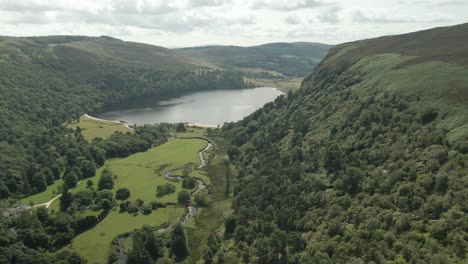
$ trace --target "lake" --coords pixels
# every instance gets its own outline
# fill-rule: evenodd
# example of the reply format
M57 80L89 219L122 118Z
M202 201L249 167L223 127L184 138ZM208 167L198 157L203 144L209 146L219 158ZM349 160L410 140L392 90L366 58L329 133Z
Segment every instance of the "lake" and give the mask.
M283 93L275 88L267 87L261 87L259 88L232 90L217 90L203 91L188 93L178 97L163 101L153 100L146 98L144 103L140 105L131 107L125 106L121 108L114 106L112 110L95 114L96 117L109 120L125 120L130 124L138 124L136 125L163 123L173 123L186 122L199 125L223 125L224 122L238 121L260 108L266 103L274 100L275 98Z

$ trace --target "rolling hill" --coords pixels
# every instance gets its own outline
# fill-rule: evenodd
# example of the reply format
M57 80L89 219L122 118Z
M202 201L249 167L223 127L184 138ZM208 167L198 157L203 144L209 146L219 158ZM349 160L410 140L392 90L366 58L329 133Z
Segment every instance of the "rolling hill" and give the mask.
M207 66L243 73L247 80L257 85L276 85L281 87L290 88L292 83L286 83L296 78L302 78L296 81L292 85L295 86L305 76L309 74L313 69L323 58L332 46L318 43L300 42L294 43L272 43L256 46L247 47L231 46L209 46L175 49L175 51L181 54L194 59Z
M466 263L468 236L467 229L468 155L468 23L401 35L389 36L342 44L334 47L316 69L304 80L300 89L276 100L239 122L223 127L223 136L231 142L228 153L232 162L237 165L239 172L232 205L234 213L225 220L226 238L236 244L234 252L247 252L237 256L245 262L268 263L281 263L287 259L290 263Z
M162 47L124 41L108 37L56 36L48 37L0 37L0 123L0 144L2 151L0 155L0 197L6 197L34 192L29 185L34 175L40 170L49 166L51 161L63 156L64 152L52 154L42 149L50 147L51 142L48 133L67 133L61 125L65 122L78 119L84 113L91 113L104 107L132 98L146 96L167 96L189 91L226 88L227 89L248 87L239 74L216 70L198 65L192 60L173 51Z

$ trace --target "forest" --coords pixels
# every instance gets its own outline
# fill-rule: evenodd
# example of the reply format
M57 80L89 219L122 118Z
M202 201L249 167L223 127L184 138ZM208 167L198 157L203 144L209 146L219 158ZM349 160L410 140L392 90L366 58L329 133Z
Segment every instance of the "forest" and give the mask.
M228 153L216 152L212 155L222 170L211 169L223 177L223 198L217 201L230 203L214 210L223 217L221 230L207 226L201 257L203 263L463 263L467 261L468 236L468 157L467 58L466 53L468 24L336 45L313 72L302 83L301 88L281 96L242 120L209 130L209 135L217 138ZM136 98L148 96L168 96L193 90L249 88L241 74L206 68L163 48L126 42L107 37L94 38L57 36L34 38L0 38L0 192L0 208L5 213L25 196L42 192L52 185L61 181L58 211L39 208L12 216L0 214L0 263L65 263L84 264L87 260L66 246L81 234L94 228L112 213L132 217L166 212L168 205L174 205L176 219L192 201L189 192L196 184L196 180L184 179L177 194L174 182L156 186L150 195L155 201L144 201L128 188L120 187L113 192L118 173L102 166L111 158L121 158L146 151L174 139L171 133L186 129L183 124L166 124L139 126L131 133L116 132L107 138L84 139L81 128L66 127L85 113L91 113ZM151 227L145 226L113 238L107 260L111 264L119 260L119 243L124 239L132 246L127 250L128 263L165 263L184 262L189 254L189 236L201 230L187 229L177 222L166 235L158 236ZM208 205L201 195L193 199L197 205ZM171 195L177 195L174 202L156 201ZM85 190L71 191L81 180ZM187 158L198 161L198 152ZM96 182L88 180L95 175L100 177ZM159 164L159 173L168 164ZM156 172L145 164L152 176Z
M463 52L459 47L466 41L466 25L444 28L341 45L334 48L314 72L304 81L300 90L280 97L238 123L224 124L222 134L230 143L227 155L240 171L234 187L233 214L225 219L224 241L234 241L236 254L243 263L465 263L467 258L468 238L467 206L468 190L468 140L466 130L466 91L455 98L448 93L450 81L458 77L455 70L446 75L440 72L440 67L453 67L466 73L466 62L462 62L459 56L441 56ZM424 80L416 83L405 74ZM431 89L444 90L444 95L433 93ZM405 44L407 39L412 39L411 45ZM434 57L442 60L435 63Z
M132 98L146 96L168 96L188 91L225 88L226 89L248 88L239 74L204 68L188 63L165 49L148 45L126 44L119 40L108 38L58 37L20 38L0 37L0 48L2 55L0 62L0 162L0 196L1 200L0 263L85 263L86 261L75 253L65 250L56 254L52 253L68 244L74 237L97 224L116 203L114 197L107 192L112 176L107 176L96 186L88 186L93 190L72 195L69 190L79 182L95 175L97 168L102 166L106 159L127 156L167 142L171 125L143 126L136 128L135 133L116 133L106 139L94 139L91 143L84 139L80 129L67 128L67 124L86 113L90 113ZM4 210L17 205L17 200L25 196L42 192L59 180L63 181L60 210L52 215L41 209L20 218L5 217ZM76 218L74 213L92 203L101 214ZM155 57L147 54L154 51L168 53L165 57ZM114 51L113 58L106 57L104 52ZM171 62L164 61L172 55Z

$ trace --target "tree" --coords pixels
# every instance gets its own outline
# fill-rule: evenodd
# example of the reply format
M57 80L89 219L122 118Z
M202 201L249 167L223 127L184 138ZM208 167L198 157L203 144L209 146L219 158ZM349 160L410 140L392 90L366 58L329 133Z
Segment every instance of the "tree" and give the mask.
M189 254L188 245L187 246L186 236L182 226L179 222L174 228L171 235L171 255L175 256L177 259L181 260L186 258Z
M98 182L98 190L108 189L112 189L114 185L113 174L107 169L103 171L100 178Z
M200 192L195 195L194 200L195 204L200 207L204 207L208 206L211 202L211 200L207 193L205 192Z
M225 230L226 233L231 234L233 233L236 227L237 223L237 217L234 215L230 215L226 217L224 222Z
M160 258L164 255L164 244L161 238L156 238L153 231L151 227L147 226L145 226L142 230L140 235L144 238L144 244L146 249L154 261Z
M46 190L47 186L47 184L43 174L41 173L37 173L32 179L32 184L35 189L36 187L37 192L42 192Z
M184 123L178 123L176 127L176 132L185 132L187 131L186 127Z
M92 180L87 180L86 184L88 189L92 187L94 184Z
M67 185L65 183L62 187L63 190L60 199L60 210L62 211L66 211L73 201L73 197L71 193L70 193Z
M193 178L192 177L188 177L184 179L183 179L182 183L182 187L186 189L193 189L196 185L197 181Z
M184 190L183 190L179 192L178 197L178 202L180 205L184 205L184 206L188 204L190 201L190 195L188 191Z
M131 264L147 264L154 263L153 259L151 257L146 249L144 244L142 240L139 236L136 236L133 240L132 250L129 254L128 259L128 263Z
M127 188L124 187L117 189L115 196L116 199L119 200L125 200L129 198L130 196L130 190Z
M82 174L82 178L84 179L92 177L95 175L96 167L94 162L86 160L85 160L81 162L80 167Z
M65 184L68 188L72 188L75 187L78 181L78 177L76 176L75 172L71 171L64 176L64 180Z
M173 184L167 183L166 183L162 185L158 185L156 189L156 197L162 197L166 195L171 194L175 192L176 188Z
M330 173L332 173L336 171L341 170L342 164L342 154L341 150L337 144L333 143L329 148L327 148L325 155L325 162L324 166L326 170Z

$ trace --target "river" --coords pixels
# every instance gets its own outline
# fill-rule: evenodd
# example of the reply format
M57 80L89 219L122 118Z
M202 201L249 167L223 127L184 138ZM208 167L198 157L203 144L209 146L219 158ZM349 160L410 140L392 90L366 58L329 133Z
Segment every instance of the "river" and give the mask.
M134 124L141 125L146 124L186 122L201 125L221 125L225 122L237 121L252 113L261 107L266 103L274 100L275 98L283 93L275 88L267 87L262 87L258 88L233 90L218 90L202 91L184 94L178 97L162 101L156 99L146 98L145 102L137 103L133 102L132 106L126 105L118 106L114 106L112 110L94 114L96 117L109 120L126 120L130 125Z

